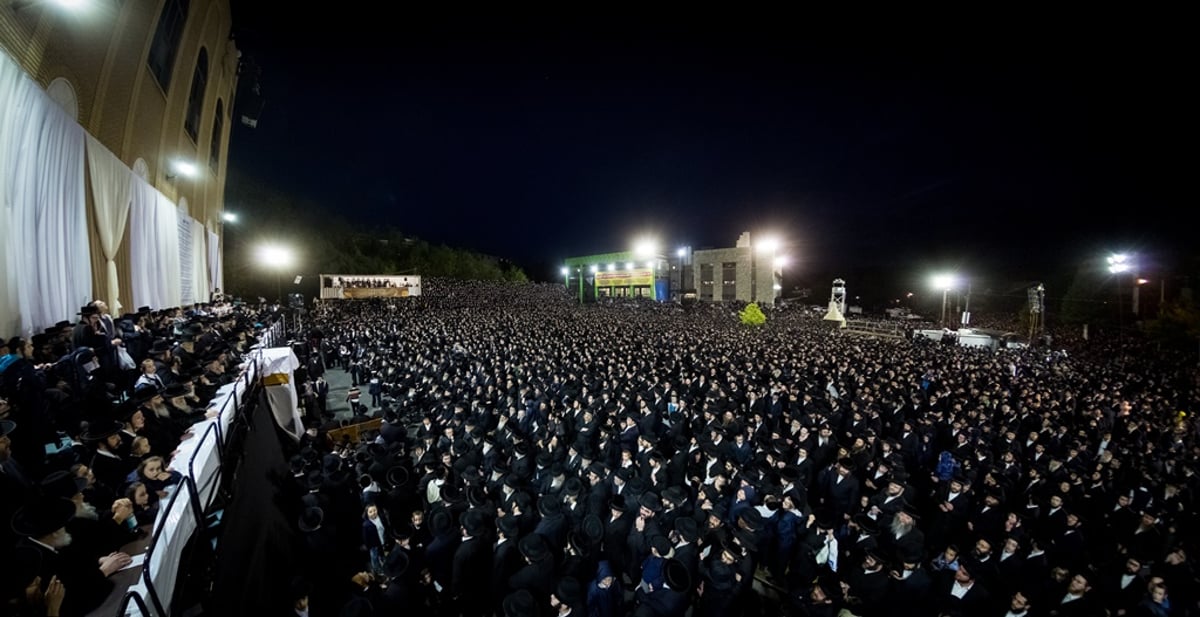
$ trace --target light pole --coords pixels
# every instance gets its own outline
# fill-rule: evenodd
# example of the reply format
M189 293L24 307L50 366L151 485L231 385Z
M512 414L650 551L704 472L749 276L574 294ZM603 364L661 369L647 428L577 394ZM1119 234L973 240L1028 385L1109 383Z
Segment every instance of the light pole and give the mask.
M1115 275L1116 281L1117 305L1118 315L1119 335L1123 327L1123 312L1121 308L1121 288L1120 283L1122 278L1120 275L1131 270L1133 265L1128 255L1121 253L1116 253L1107 257L1108 269L1111 274ZM1136 303L1136 299L1132 302Z
M283 305L283 301L281 287L281 278L282 270L292 265L294 259L294 255L291 249L280 245L268 244L259 247L257 254L259 263L265 267L275 272L277 284L277 300Z
M948 291L952 289L956 286L956 277L951 274L939 274L932 277L932 284L935 289L939 289L943 292L941 316L941 323L943 327L948 327L947 308Z

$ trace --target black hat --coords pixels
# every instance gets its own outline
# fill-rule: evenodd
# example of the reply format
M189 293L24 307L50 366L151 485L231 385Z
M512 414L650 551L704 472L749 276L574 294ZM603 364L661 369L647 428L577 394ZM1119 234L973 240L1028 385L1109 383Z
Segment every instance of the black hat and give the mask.
M48 497L55 497L71 499L85 488L88 480L76 476L67 471L57 471L46 476L41 483L42 494Z
M145 384L135 389L130 400L135 407L149 402L160 393L154 385Z
M0 420L0 436L6 436L10 434L17 428L17 424L15 422L8 420Z
M669 539L664 535L659 534L652 537L650 541L650 546L653 550L657 551L660 557L668 557L671 553L672 545Z
M54 329L57 330L61 330L67 328L72 327L72 323L68 320L61 320L55 324Z
M464 501L464 495L462 490L457 485L447 482L440 487L440 497L448 504L456 504Z
M515 539L519 533L519 529L518 524L515 518L511 516L497 517L496 525L499 532L504 534L507 539Z
M473 507L481 507L488 503L488 497L486 489L481 485L476 484L468 487L467 494L468 503Z
M663 491L662 498L668 501L676 507L682 506L687 501L687 494L683 488L678 486L671 486Z
M99 314L99 310L96 306L92 304L87 305L82 307L78 315L85 317Z
M763 515L756 508L749 508L741 513L740 518L751 531L758 531L762 529L764 525Z
M877 533L879 529L877 521L868 516L864 513L859 513L853 517L854 524L862 530L862 532L869 534L873 534Z
M652 512L657 513L661 512L663 508L662 506L661 499L653 492L649 492L642 494L639 500L639 506L643 507Z
M451 530L452 523L451 514L445 509L439 509L434 512L430 518L430 525L432 532L436 535L441 535Z
M692 582L689 570L683 562L677 559L672 558L665 561L664 571L667 584L672 590L686 592L690 590L692 586Z
M157 339L152 345L149 351L148 350L149 355L159 355L171 351L172 348L169 341L162 339Z
M396 540L403 540L411 538L412 534L414 530L411 524L405 521L392 526L392 537Z
M622 512L626 511L626 504L624 496L621 494L614 494L611 499L610 504L610 508L617 511Z
M587 471L588 473L592 473L602 479L606 478L606 470L604 464L597 462L595 462L588 466Z
M787 483L794 483L798 481L799 477L798 469L789 466L780 471L780 478Z
M562 504L559 498L555 495L543 495L538 501L537 507L540 514L544 517L548 517L556 515L560 513Z
M301 515L299 519L299 529L303 532L313 532L320 528L323 522L324 513L322 509L318 507L308 507Z
M589 514L582 520L581 527L584 537L593 544L598 544L603 538L604 531L602 522L600 518L594 514Z
M842 467L846 469L851 472L855 471L856 467L855 463L852 458L847 457L843 457L837 460L837 465Z
M683 540L687 542L693 542L700 538L699 528L698 524L694 518L685 516L677 518L675 523L674 528Z
M920 518L919 512L917 510L914 506L906 502L900 511L904 513L909 516L915 520L919 520Z
M179 383L173 383L164 389L163 394L164 398L170 399L185 396L188 394L187 388Z
M732 535L742 547L751 552L758 552L758 544L753 533L744 529L733 529Z
M138 307L137 312L139 314L151 313L151 308L148 306L141 306L143 307Z
M538 613L535 600L529 591L521 589L507 595L502 602L502 606L504 617L536 617Z
M385 568L385 572L388 577L392 579L398 579L404 576L409 566L410 560L406 552L402 550L394 550L386 556Z
M305 482L306 489L310 491L319 490L322 486L324 479L322 473L318 470L313 470L306 475Z
M14 515L11 522L12 530L18 535L37 539L50 534L64 527L75 516L76 506L71 500L60 497L48 496L38 497L22 506Z
M120 432L125 425L115 420L107 420L100 419L89 422L81 437L81 441L100 441Z
M518 547L523 556L532 562L539 562L545 559L549 556L549 550L544 539L540 534L535 533L531 533L520 539Z
M582 492L583 488L582 481L577 477L573 476L564 481L563 489L566 494L572 496L577 496Z
M486 530L486 518L480 510L471 509L463 514L461 524L467 535L472 536L481 536Z
M583 590L578 580L572 577L563 577L559 582L553 594L564 604L572 607L579 604L583 598Z
M403 487L409 480L409 473L406 467L399 465L395 465L388 469L386 476L387 482L393 487Z

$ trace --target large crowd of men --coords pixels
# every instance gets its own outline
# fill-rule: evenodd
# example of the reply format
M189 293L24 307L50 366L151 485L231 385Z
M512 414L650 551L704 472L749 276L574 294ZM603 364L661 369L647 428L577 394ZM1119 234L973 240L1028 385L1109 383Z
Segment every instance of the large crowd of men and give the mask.
M217 412L207 408L218 388L233 379L240 363L271 315L267 307L206 303L153 311L149 306L114 318L105 302L95 301L81 308L75 320L65 320L28 338L19 336L0 341L0 522L0 615L50 617L86 615L111 597L114 587L110 577L131 563L131 557L120 549L144 536L154 523L160 504L182 480L172 455L193 424Z
M329 443L330 405L309 400L308 432L292 456L289 506L303 552L283 615L721 616L772 615L890 617L1197 616L1196 577L1199 374L1195 354L1154 348L1134 337L1088 341L1060 333L1054 346L985 351L919 341L856 337L835 329L808 310L769 309L766 326L743 327L729 307L622 302L579 307L558 285L427 281L420 298L326 302L311 317L309 378L329 368L344 370L373 396L354 400L356 417L382 416L379 436L360 442Z

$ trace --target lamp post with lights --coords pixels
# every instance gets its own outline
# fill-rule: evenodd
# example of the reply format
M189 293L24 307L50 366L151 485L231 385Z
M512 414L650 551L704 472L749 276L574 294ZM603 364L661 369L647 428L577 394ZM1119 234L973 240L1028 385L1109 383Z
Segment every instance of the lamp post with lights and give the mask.
M943 327L948 327L947 308L948 291L952 289L958 284L955 276L951 274L939 274L932 277L932 286L936 289L940 289L943 293L941 315L941 323Z
M258 263L264 267L275 272L277 284L277 300L283 305L281 282L282 271L294 263L294 254L289 247L273 244L259 246L257 253Z

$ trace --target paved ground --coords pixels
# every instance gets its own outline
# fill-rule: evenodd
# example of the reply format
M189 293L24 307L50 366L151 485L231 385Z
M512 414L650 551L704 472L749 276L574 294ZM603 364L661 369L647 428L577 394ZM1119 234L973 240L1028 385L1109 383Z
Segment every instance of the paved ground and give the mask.
M330 368L325 371L325 378L329 385L329 395L327 401L328 410L333 413L336 420L350 419L352 414L346 398L351 385L351 377L349 373L338 368ZM369 397L366 397L366 387L361 387L362 394L369 403Z

